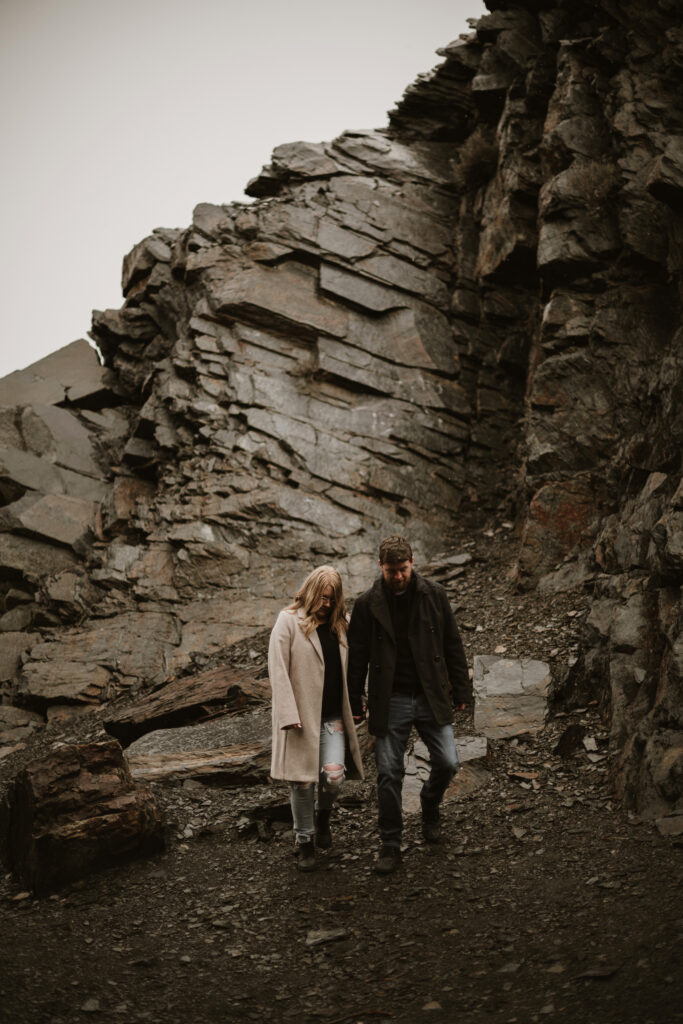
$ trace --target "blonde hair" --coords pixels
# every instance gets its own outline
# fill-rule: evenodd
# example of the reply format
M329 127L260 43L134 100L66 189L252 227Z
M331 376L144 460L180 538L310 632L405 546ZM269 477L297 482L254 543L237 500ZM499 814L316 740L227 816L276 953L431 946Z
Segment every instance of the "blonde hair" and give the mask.
M340 643L345 643L347 624L342 582L340 574L332 566L324 565L313 570L306 578L295 594L293 602L288 609L293 612L303 609L305 618L299 623L304 635L308 637L320 624L316 617L316 613L322 606L322 592L328 586L332 586L334 602L332 606L329 621L329 629L336 634Z

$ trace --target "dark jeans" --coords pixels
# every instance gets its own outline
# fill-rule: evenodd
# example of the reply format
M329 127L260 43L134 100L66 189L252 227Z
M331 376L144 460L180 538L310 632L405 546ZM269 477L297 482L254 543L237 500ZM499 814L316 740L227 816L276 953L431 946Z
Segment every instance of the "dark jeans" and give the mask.
M387 735L377 737L375 749L379 812L378 818L381 841L383 845L400 847L402 835L402 785L405 772L404 759L408 739L413 724L428 749L431 763L430 774L421 791L422 811L436 810L459 764L451 725L438 725L424 696L421 692L416 696L393 694L390 699Z

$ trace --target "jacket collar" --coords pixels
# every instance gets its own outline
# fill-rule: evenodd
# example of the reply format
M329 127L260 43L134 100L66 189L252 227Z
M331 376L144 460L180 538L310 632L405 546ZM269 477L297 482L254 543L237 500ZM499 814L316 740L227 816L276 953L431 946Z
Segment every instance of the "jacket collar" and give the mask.
M424 577L423 577L414 571L413 573L415 577L416 581L416 592L424 594L428 592L429 588L427 582Z
M390 610L383 584L381 575L374 583L370 592L370 607L372 612L380 624L395 642L396 638L394 633ZM413 574L415 578L415 591L416 597L421 594L427 592L427 587L423 578L413 570Z
M395 642L395 637L391 617L382 582L381 575L374 583L370 592L370 609L380 624Z

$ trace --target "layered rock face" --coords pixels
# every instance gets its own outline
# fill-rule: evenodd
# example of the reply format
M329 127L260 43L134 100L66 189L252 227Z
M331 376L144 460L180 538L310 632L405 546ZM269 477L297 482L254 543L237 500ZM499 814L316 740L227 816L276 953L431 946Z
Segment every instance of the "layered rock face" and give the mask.
M10 696L38 709L103 700L124 688L162 681L268 625L312 565L333 562L354 594L373 577L378 538L393 531L410 535L420 561L448 547L448 531L464 508L504 509L520 521L519 586L591 587L596 597L582 655L565 680L566 693L603 701L621 757L618 785L640 812L663 813L680 796L681 622L681 406L683 351L680 329L683 184L683 130L677 101L683 58L677 3L493 2L472 33L445 47L439 67L412 85L382 131L346 133L330 144L284 144L247 188L255 203L197 207L189 230L157 230L125 257L122 310L94 314L93 336L106 362L85 384L52 367L2 386L0 550L5 593L3 676Z
M447 46L443 66L410 88L391 120L392 130L421 139L457 137L471 102L479 124L458 147L455 178L463 188L458 218L453 310L456 335L469 333L475 351L486 345L500 369L514 352L525 379L518 508L524 520L519 559L519 585L559 590L583 584L592 588L596 601L586 626L584 652L559 692L601 701L610 717L614 747L621 750L616 787L639 812L656 815L680 802L683 747L681 740L681 442L683 438L683 334L680 330L683 185L683 122L678 101L683 55L680 5L666 0L653 4L488 3L492 13L478 22L475 37ZM462 86L468 68L469 94Z

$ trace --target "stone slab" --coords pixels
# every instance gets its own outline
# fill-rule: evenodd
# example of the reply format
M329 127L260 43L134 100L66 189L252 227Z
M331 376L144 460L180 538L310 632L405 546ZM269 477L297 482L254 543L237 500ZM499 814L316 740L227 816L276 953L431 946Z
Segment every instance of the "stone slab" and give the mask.
M129 529L131 521L139 505L150 504L156 492L156 487L152 482L134 477L120 476L115 479L102 509L103 528L110 534L124 533Z
M270 686L267 679L257 679L253 675L223 667L170 681L131 706L107 716L103 724L108 733L116 738L125 746L148 733L187 725L217 711L240 711L249 706L265 703L270 699ZM189 729L183 729L183 734L189 737Z
M99 479L102 473L95 459L91 435L75 415L66 409L49 405L34 405L25 407L21 414L21 428L25 446L35 454L47 458L65 469Z
M309 336L321 333L339 337L345 334L347 327L346 313L333 303L317 295L316 278L308 268L300 268L289 263L282 267L272 268L257 266L236 272L211 288L210 301L217 313L225 313L277 330L288 329L299 335Z
M457 369L457 356L453 349L451 329L446 318L436 310L424 304L416 303L409 308L396 309L372 319L353 311L349 312L349 326L346 338L347 343L374 355L400 365L452 373Z
M438 306L448 306L449 293L443 281L435 274L417 267L403 259L384 254L363 259L356 264L359 270L389 285L405 291L411 292Z
M21 488L53 494L65 493L84 500L101 501L107 492L107 484L99 478L56 465L49 459L21 449L13 445L0 448L0 481L5 480Z
M547 663L530 659L510 659L493 656L475 656L473 681L474 697L474 725L476 730L488 738L497 739L528 733L535 734L543 728L547 711L547 694L551 680L550 667Z
M646 184L650 192L658 199L666 203L675 209L683 208L683 136L674 136L668 143L666 150L654 163Z
M276 174L306 178L328 177L337 173L340 169L338 163L327 154L323 144L298 141L277 146L273 151L271 157L273 170Z
M4 745L16 743L27 738L35 731L44 727L45 721L42 715L23 708L16 707L11 705L0 705L0 744Z
M380 131L346 131L334 140L332 147L334 154L341 153L352 169L365 173L367 167L371 168L374 175L379 170L387 177L398 181L419 180L441 184L452 185L452 173L448 161L452 154L452 144L434 143L420 143L409 145L388 138Z
M72 567L76 564L76 557L72 551L64 547L58 547L40 540L7 533L0 533L0 567L10 569L23 574L27 579L37 581L45 577Z
M131 743L126 751L128 756L185 753L189 751L221 749L244 743L269 743L272 731L272 714L269 700L265 703L238 700L224 711L215 706L198 707L192 721L188 716L187 724L163 728L156 728L145 733Z
M254 784L267 782L270 764L270 745L263 743L250 744L238 744L223 748L158 754L154 755L130 754L127 758L132 777L138 782L147 782L173 779L178 780L192 779L217 785L240 786L250 783Z
M20 692L24 698L36 706L43 707L51 703L75 702L82 704L97 704L108 697L111 672L106 668L94 662L84 662L70 661L57 658L53 661L45 662L28 662L22 668L20 678Z
M667 837L678 837L683 835L683 813L675 813L670 815L664 816L656 819L655 824L660 835Z
M85 339L79 339L21 370L14 371L0 380L0 406L10 406L60 403L66 400L74 402L105 390L105 370L100 364L95 350Z
M87 681L88 667L95 665L126 678L140 680L147 684L159 682L168 677L171 654L180 637L175 617L163 612L150 611L146 612L127 612L108 619L94 620L85 628L66 631L60 638L34 645L30 652L30 660L24 665L23 674L35 686L40 685L40 692L51 699L56 695L53 691L65 664L81 665L77 679Z
M385 312L406 305L406 300L397 290L332 264L323 263L320 270L320 286L323 292L348 301L372 312Z
M35 490L47 493L63 493L65 489L63 478L58 468L48 461L32 453L24 451L14 445L10 445L0 450L0 478L18 485L23 488Z
M43 494L31 492L15 502L0 509L0 529L11 530L21 530L39 535L49 540L77 548L85 542L95 531L97 505L93 502L61 494Z
M39 638L39 633L17 632L10 631L3 633L0 643L0 682L12 681L20 668L22 656Z
M14 607L0 616L0 633L11 632L19 632L24 630L29 627L33 619L36 609L34 605L30 604L22 604Z
M357 232L341 227L327 216L320 221L317 238L317 244L322 250L349 260L357 259L371 254L375 249L375 243Z
M482 781L488 778L487 760L488 752L488 744L485 736L456 736L455 740L460 769L452 782L448 792L450 798L478 788ZM404 758L405 773L402 794L402 806L405 814L413 814L421 811L420 794L422 787L430 773L430 760L427 746L418 739L409 745ZM456 782L463 773L468 782ZM475 765L478 771L470 771Z

